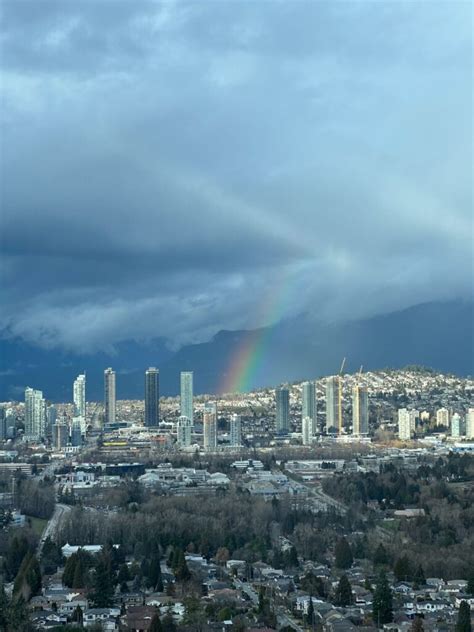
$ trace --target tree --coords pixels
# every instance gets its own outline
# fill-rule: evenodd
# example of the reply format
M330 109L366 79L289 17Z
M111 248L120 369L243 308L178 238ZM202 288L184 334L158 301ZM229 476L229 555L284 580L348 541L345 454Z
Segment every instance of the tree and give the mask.
M346 574L343 574L340 579L337 587L335 593L335 604L339 606L347 606L352 604L353 600L353 595L351 585Z
M472 630L470 618L471 619L470 605L467 602L463 600L460 605L457 621L455 629L455 632L471 632Z
M468 580L467 586L466 590L468 594L473 595L474 595L474 571L470 576Z
M0 586L0 630L5 630L7 626L8 620L8 616L9 600L6 594L3 583Z
M351 567L353 562L353 557L351 549L349 544L346 538L342 537L337 541L335 549L335 564L337 568L342 569L347 569Z
M421 617L415 616L413 623L410 629L411 631L412 632L424 632L423 621Z
M167 612L163 618L162 625L162 631L165 632L176 632L177 628L172 615L171 612Z
M110 607L113 603L114 587L114 579L112 570L110 557L105 553L101 553L95 569L93 585L93 589L91 595L91 599L95 607L100 608Z
M224 565L230 558L230 554L228 549L225 547L219 547L216 553L216 561L220 564Z
M72 621L78 623L82 628L83 620L83 613L82 608L78 605L75 609L72 615L71 619Z
M413 581L415 586L422 586L426 585L426 581L424 572L423 568L421 564L419 564L414 574Z
M151 620L150 627L149 625L148 632L163 632L163 627L159 616L157 612Z
M152 589L159 592L163 591L163 585L161 573L161 565L160 558L158 554L154 554L147 566L146 570L147 586Z
M412 576L412 571L411 564L409 560L406 556L402 556L396 560L394 567L394 573L397 581L410 581Z
M307 609L306 618L308 625L312 625L313 624L314 614L314 609L313 598L314 597L310 596Z
M392 621L393 617L392 593L385 574L382 570L379 577L374 594L373 601L373 619L375 624L379 627L384 624Z
M383 544L381 543L380 543L375 551L373 560L375 565L383 565L388 563L388 556L387 551Z

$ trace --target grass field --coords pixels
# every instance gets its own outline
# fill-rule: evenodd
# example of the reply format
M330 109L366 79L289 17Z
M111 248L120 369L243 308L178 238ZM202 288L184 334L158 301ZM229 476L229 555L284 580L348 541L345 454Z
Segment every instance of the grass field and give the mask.
M40 538L47 524L48 520L29 516L27 516L27 522L31 521L31 524L32 528L38 536Z

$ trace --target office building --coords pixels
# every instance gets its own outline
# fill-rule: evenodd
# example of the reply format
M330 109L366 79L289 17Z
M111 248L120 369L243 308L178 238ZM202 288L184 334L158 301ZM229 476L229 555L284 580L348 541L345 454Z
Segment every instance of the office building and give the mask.
M470 440L474 440L474 408L469 408L467 413L466 416L466 438Z
M410 411L405 408L398 410L398 435L400 440L410 440L412 436L412 415L410 415L411 411Z
M71 446L78 447L82 445L82 441L81 418L77 417L78 418L73 418L71 426Z
M314 435L313 430L313 421L311 417L307 416L302 419L302 441L303 445L307 446L312 444L313 439Z
M316 383L307 381L302 384L302 421L308 416L312 421L312 435L314 436L317 431L317 411L316 388Z
M461 416L457 413L456 413L452 415L451 424L451 436L454 438L458 438L462 436L463 436L463 425Z
M442 408L437 410L436 415L436 425L438 426L442 426L446 428L449 428L450 422L450 414L449 410L445 408Z
M74 416L86 418L86 375L81 373L76 379L73 384L73 394L74 412Z
M208 451L215 451L217 448L217 405L214 403L207 403L204 408L203 419L204 450Z
M116 419L116 375L112 368L107 368L104 372L104 400L105 410L104 423L107 424L115 423Z
M356 435L367 435L369 431L368 414L368 392L366 387L361 385L354 385L352 392L352 412L353 434Z
M276 388L275 394L276 408L276 434L287 434L290 428L289 421L289 390L285 387Z
M339 431L342 426L342 380L337 376L332 376L327 378L326 387L326 432L330 432L334 433Z
M7 437L7 416L5 407L1 406L0 407L0 440L2 441L6 439Z
M180 379L180 412L181 416L186 416L191 422L192 427L194 423L193 412L193 372L181 372Z
M57 416L57 409L53 404L49 404L46 409L46 431L45 431L48 436L51 436L53 426L56 422Z
M242 443L241 438L241 416L237 414L232 414L230 422L230 446L235 447L240 447Z
M27 387L25 391L25 439L33 441L38 440L45 435L46 415L45 402L42 391L37 390Z
M180 416L178 420L177 429L177 441L180 447L187 447L191 446L192 434L192 426L191 422L188 418L184 416Z
M69 436L69 431L67 423L56 421L52 427L52 439L53 447L57 449L61 449L66 447L68 442Z
M158 427L160 419L159 410L159 370L151 366L145 373L145 426L150 427Z

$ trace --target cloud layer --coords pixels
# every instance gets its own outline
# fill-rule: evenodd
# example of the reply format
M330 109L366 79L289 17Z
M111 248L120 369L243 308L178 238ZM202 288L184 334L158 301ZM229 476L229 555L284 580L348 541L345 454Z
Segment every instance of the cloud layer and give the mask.
M2 281L5 306L0 321L3 336L17 336L42 345L82 350L105 348L121 340L165 336L172 345L206 339L222 328L254 327L305 311L325 320L369 315L429 300L465 296L472 290L472 106L471 7L470 3L194 2L45 2L4 2L2 134Z

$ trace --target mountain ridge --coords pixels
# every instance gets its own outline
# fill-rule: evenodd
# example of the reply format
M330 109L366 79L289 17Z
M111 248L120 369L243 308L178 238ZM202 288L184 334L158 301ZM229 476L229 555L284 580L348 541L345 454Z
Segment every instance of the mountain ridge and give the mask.
M328 324L313 321L307 313L272 326L255 330L220 330L210 341L184 346L174 353L167 346L165 340L159 338L146 342L127 341L117 344L113 353L75 354L55 349L43 349L19 340L0 340L0 401L22 400L25 385L43 390L46 397L52 401L70 401L72 397L72 380L85 369L88 378L87 396L90 401L102 400L103 396L103 370L110 365L117 371L117 398L122 399L143 399L145 368L156 365L160 370L160 389L162 395L176 395L179 387L179 371L194 370L195 393L215 394L226 380L240 350L250 339L259 340L264 336L267 343L247 384L248 388L314 378L338 372L342 357L348 357L347 369L356 371L362 364L367 371L389 366L396 369L412 364L428 366L436 370L462 375L474 374L474 349L473 338L474 302L458 300L420 304L401 310L368 318Z

